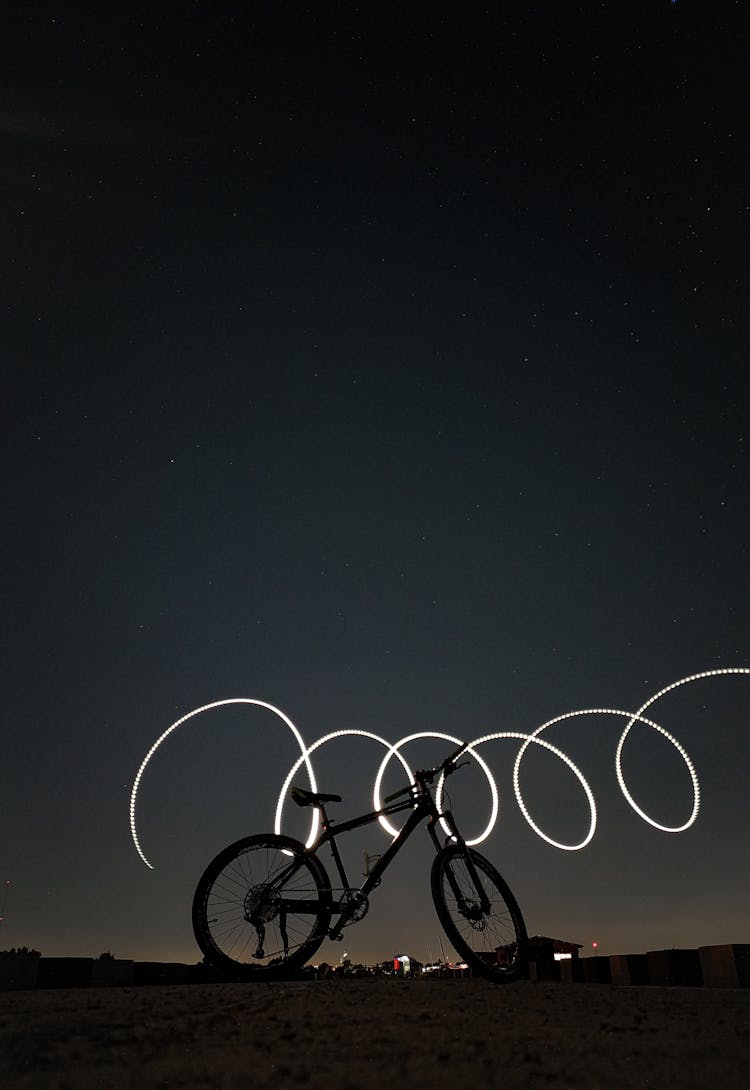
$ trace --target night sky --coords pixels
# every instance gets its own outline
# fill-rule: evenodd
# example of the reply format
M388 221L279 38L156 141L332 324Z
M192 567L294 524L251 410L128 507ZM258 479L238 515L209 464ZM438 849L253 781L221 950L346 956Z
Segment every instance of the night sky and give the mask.
M290 733L266 711L227 707L189 721L165 741L143 777L136 815L149 872L131 843L127 809L134 776L151 743L181 714L222 697L252 697L279 705L310 743L329 730L358 727L394 740L413 731L442 731L467 740L495 730L530 731L551 717L583 707L635 710L664 685L700 670L750 666L747 493L749 233L747 48L740 3L502 4L442 14L431 5L328 4L36 5L2 16L0 126L4 514L0 880L11 880L0 947L31 945L47 953L199 961L190 923L191 894L204 867L225 843L272 828L276 794L298 750ZM598 799L598 835L577 854L549 847L525 824L512 795L513 742L484 746L502 795L501 821L482 849L507 877L530 929L614 953L750 939L750 884L747 847L750 677L726 676L684 685L649 710L693 758L703 791L698 822L674 836L641 822L618 791L613 756L625 719L598 715L565 721L546 735L578 764ZM417 833L372 898L369 916L320 957L439 956L440 930L429 896L430 841ZM685 763L665 740L641 726L625 745L625 772L638 803L666 825L686 821L693 795ZM589 809L575 778L548 753L532 752L521 772L533 817L556 840L585 836ZM320 789L343 793L340 819L365 811L383 749L359 738L327 745L314 758ZM468 836L485 826L489 796L475 765L450 780L453 811ZM376 826L342 843L353 880L359 880L363 850L383 851L388 838ZM413 766L437 764L453 746L426 740L404 751ZM303 814L286 810L285 831L304 834ZM386 788L403 783L392 766Z

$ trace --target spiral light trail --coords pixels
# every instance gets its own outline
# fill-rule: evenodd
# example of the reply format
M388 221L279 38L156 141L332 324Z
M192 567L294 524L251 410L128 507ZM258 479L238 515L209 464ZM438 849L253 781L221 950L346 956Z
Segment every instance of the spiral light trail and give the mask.
M373 805L376 810L381 808L380 788L385 769L393 756L400 756L400 748L407 743L422 738L433 738L448 741L456 745L462 745L462 739L440 732L420 732L405 737L389 747L389 752L383 760L376 776L373 793ZM466 750L479 764L488 780L492 799L492 803L490 820L483 834L474 840L467 840L466 843L471 846L482 842L491 832L496 822L499 806L499 799L496 785L489 768L484 761L475 751L472 743ZM396 837L399 831L392 827L385 818L380 818L380 824L392 837ZM437 799L439 809L442 790L442 779L438 786ZM444 822L440 822L446 833L450 836L450 830Z
M281 830L281 822L283 807L292 780L303 762L309 762L309 757L316 749L332 740L347 736L365 737L381 744L392 753L395 748L387 741L379 736L367 731L354 729L347 729L333 732L320 738L309 747L305 749L289 771L281 789L277 803L274 825L274 832L278 834ZM415 783L412 771L401 754L397 754L411 784ZM312 826L305 846L310 847L317 836L317 826ZM398 832L390 829L384 818L379 818L380 822L394 837ZM379 802L374 804L374 809L380 809ZM316 809L313 814L317 815Z
M205 712L224 706L239 704L257 706L268 710L281 719L291 729L304 755L305 745L301 735L294 723L279 709L271 704L254 698L228 698L201 706L184 715L177 720L160 735L148 751L139 768L132 787L129 811L131 833L134 844L139 855L148 868L154 869L142 850L137 835L135 813L138 788L148 763L162 743L174 730L189 720ZM311 790L317 791L317 785L310 759L305 759L309 782ZM313 823L316 836L319 821L318 812L314 810Z
M591 708L568 712L550 719L529 733L508 731L485 734L468 743L467 752L480 766L488 782L491 800L489 820L483 832L466 844L475 845L481 843L491 834L499 815L499 794L491 770L476 749L490 741L512 739L522 743L516 755L513 770L513 789L519 809L532 830L547 843L562 850L573 851L583 849L592 839L596 831L597 811L594 796L582 772L564 752L539 735L562 721L583 716L602 715L623 717L628 721L618 741L615 754L615 770L618 783L627 802L642 819L660 831L675 833L684 831L695 822L700 808L700 786L696 770L687 752L677 739L656 722L644 715L645 711L666 694L685 684L716 676L750 674L750 668L736 667L704 671L679 679L655 693L635 712L606 708ZM622 767L622 749L635 723L649 727L666 739L682 757L690 776L693 793L693 803L690 815L682 825L668 826L658 822L637 805L626 783ZM136 850L147 867L154 869L141 848L136 826L136 804L138 791L147 765L163 742L175 729L198 715L223 706L238 704L256 706L270 711L290 729L300 748L300 755L287 774L282 786L276 807L274 828L277 833L281 831L283 807L292 780L304 763L311 791L318 791L310 756L321 746L342 737L362 737L376 742L388 750L376 774L373 786L373 808L381 809L381 787L386 768L394 757L398 759L410 783L414 783L413 772L401 752L402 747L415 740L429 738L460 745L464 740L442 732L420 732L408 735L393 744L371 732L353 729L331 732L307 746L299 730L288 716L272 704L252 698L231 698L204 705L182 716L163 732L149 749L138 770L132 787L129 810L131 834ZM584 791L589 806L590 822L587 833L579 843L564 844L547 835L533 820L522 795L520 784L520 767L527 750L532 745L540 746L561 760L576 776ZM312 846L318 834L319 816L317 809L313 809L307 845ZM379 823L392 838L398 836L398 831L382 816ZM436 789L436 800L439 809L443 792L442 778Z

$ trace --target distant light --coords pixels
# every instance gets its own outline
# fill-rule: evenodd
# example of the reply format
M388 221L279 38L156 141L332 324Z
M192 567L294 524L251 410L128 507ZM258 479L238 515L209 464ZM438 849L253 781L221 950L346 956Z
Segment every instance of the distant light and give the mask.
M596 950L597 948L598 950L598 942L594 941L592 943L592 948Z

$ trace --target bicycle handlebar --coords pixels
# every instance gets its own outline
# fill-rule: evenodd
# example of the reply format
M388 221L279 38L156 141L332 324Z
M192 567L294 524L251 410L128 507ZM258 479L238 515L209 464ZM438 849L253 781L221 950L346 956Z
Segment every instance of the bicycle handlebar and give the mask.
M439 765L428 771L417 773L428 782L432 783L437 775L443 775L447 776L453 773L459 767L466 762L457 763L458 759L461 755L468 747L468 743L463 743Z
M402 796L412 792L416 785L409 784L408 786L397 791L387 796L382 801L387 804Z
M457 760L468 747L468 743L463 743L439 765L430 770L421 770L414 772L417 782L395 792L384 798L384 803L389 803L404 795L412 792L420 780L431 784L437 775L443 774L447 776L469 761L457 763Z
M448 771L447 766L454 763L468 747L469 743L463 742L439 767ZM455 769L450 770L454 771Z

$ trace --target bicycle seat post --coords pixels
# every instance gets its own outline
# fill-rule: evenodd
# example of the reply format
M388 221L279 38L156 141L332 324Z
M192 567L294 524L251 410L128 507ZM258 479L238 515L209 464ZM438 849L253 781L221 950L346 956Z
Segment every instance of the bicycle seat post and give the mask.
M330 834L328 841L328 845L342 886L346 890L349 886L349 882L341 855L326 812L325 806L322 802L317 805L321 819L321 835ZM339 930L338 938L342 937Z
M330 826L330 824L324 804L320 803L317 808L319 812L321 821L321 828L323 832L327 832Z

